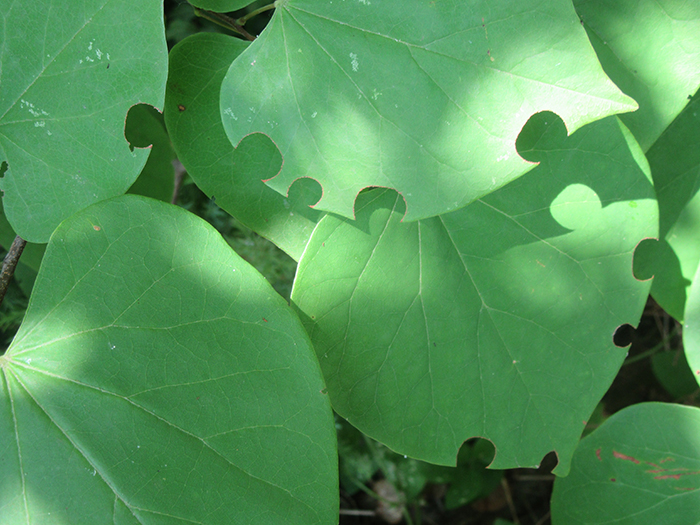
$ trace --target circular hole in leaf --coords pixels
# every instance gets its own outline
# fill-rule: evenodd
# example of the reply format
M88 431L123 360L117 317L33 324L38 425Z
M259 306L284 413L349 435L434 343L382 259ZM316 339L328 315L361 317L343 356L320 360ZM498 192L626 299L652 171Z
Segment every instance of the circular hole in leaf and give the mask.
M632 343L634 335L635 330L633 326L629 324L625 323L617 328L613 336L613 341L616 346L622 348L628 347Z

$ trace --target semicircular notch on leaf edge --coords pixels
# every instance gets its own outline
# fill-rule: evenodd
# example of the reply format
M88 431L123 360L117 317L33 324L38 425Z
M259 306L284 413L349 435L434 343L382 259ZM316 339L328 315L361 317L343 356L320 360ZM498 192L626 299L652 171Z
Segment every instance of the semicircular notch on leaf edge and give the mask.
M141 523L154 523L166 516L196 523L335 523L337 519L337 460L333 419L318 366L306 334L294 313L255 270L237 256L215 230L198 218L178 208L143 197L124 196L99 203L63 222L49 244L24 323L7 353L1 357L0 440L5 444L0 505L7 522L26 522L28 516L49 516L67 523L108 523L119 513Z
M315 181L305 179L294 183L287 196L281 195L261 182L278 173L282 160L275 146L265 137L259 134L248 137L235 150L226 136L221 120L219 101L221 82L230 65L249 44L230 36L213 33L198 33L187 38L173 48L169 56L169 74L164 113L171 139L181 161L194 181L206 194L215 198L218 205L244 224L272 242L298 262L313 228L323 213L309 207L320 199L320 189Z
M228 137L235 146L249 133L265 133L276 143L284 159L282 171L267 183L283 195L298 177L313 177L324 187L317 208L353 218L356 194L368 186L395 188L407 202L406 220L416 220L458 209L525 173L533 166L516 155L515 139L530 115L547 109L561 116L571 132L585 124L608 115L636 109L636 103L619 91L603 72L571 3L556 1L511 3L499 10L487 2L419 4L407 12L403 4L388 2L319 3L306 0L280 2L267 29L232 65L222 85L221 112Z
M148 157L148 150L131 151L124 135L125 118L130 107L141 102L162 107L167 69L167 48L164 35L162 3L150 1L135 10L129 0L88 0L68 9L50 10L35 2L13 3L4 15L6 29L0 63L0 161L8 161L8 170L0 181L6 216L19 235L31 242L45 243L61 220L96 202L124 193L137 177Z
M402 223L403 202L393 191L374 190L360 194L355 222L328 215L320 221L299 264L292 296L314 344L335 410L359 429L404 455L451 466L463 441L476 436L491 440L496 448L493 468L533 467L552 449L558 454L557 473L565 474L586 421L614 378L627 352L613 345L613 332L623 323L637 324L652 283L634 279L631 258L640 239L657 235L657 208L651 183L632 155L618 118L609 118L591 125L564 139L559 131L560 121L540 128L541 164L532 172L459 211L413 223ZM552 118L542 113L532 118Z

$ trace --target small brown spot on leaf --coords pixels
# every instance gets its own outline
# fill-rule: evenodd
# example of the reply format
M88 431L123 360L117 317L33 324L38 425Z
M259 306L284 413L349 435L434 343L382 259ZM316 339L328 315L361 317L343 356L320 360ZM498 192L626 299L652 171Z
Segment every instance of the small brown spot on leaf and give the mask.
M613 450L613 454L615 458L631 461L636 464L640 464L641 462L635 458L618 452Z
M93 225L93 229L96 231L100 231L102 229L99 226L95 225Z
M595 453L598 460L601 461L602 461L601 454L601 450L602 449L598 448Z
M180 104L179 106L178 104L178 110L181 112L185 111L185 106Z

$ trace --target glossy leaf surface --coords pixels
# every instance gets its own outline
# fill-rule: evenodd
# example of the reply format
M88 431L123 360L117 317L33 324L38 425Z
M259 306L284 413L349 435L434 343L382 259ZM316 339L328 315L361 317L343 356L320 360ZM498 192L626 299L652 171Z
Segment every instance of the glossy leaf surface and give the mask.
M639 104L639 110L620 117L633 133L644 151L648 150L687 103L688 99L700 86L700 2L671 0L574 0L574 4L595 49L607 74L622 90Z
M274 177L279 171L282 161L278 151L268 138L258 134L247 138L235 151L224 132L219 109L219 95L221 83L233 60L248 46L246 42L224 35L209 33L199 33L174 46L171 54L165 114L170 135L179 157L193 179L204 192L216 198L216 203L244 224L275 243L293 258L298 260L321 213L310 208L320 197L319 185L309 180L302 180L294 185L289 196L282 196L264 184L262 180Z
M498 3L453 1L413 3L409 8L403 1L361 2L320 2L313 0L280 0L270 23L256 41L233 63L221 87L221 112L227 135L235 146L250 133L261 132L272 138L285 160L281 173L267 184L282 194L300 177L312 177L324 188L317 208L353 218L355 197L361 189L371 186L395 188L407 202L407 220L415 220L454 210L520 176L532 167L516 153L515 140L531 114L547 109L561 115L570 133L587 123L615 113L635 110L636 104L617 89L603 73L570 2L556 0Z
M700 501L700 410L694 407L656 403L645 403L629 407L613 415L598 429L582 440L574 456L570 476L555 481L552 499L552 525L657 525L662 523L697 524Z
M374 190L359 195L357 222L327 216L320 221L301 260L291 299L300 310L320 361L335 410L354 425L401 454L452 466L464 440L477 436L491 440L496 448L495 469L535 465L552 449L559 455L558 473L565 474L585 422L611 382L627 352L613 345L612 336L618 325L638 322L651 283L636 281L632 274L632 253L641 238L656 235L656 204L649 178L635 161L644 157L624 126L613 117L587 127L566 139L563 123L550 113L536 115L523 132L520 145L523 154L541 165L525 176L460 211L415 223L401 223L404 202L394 191Z
M95 202L124 193L134 181L146 161L148 150L131 151L124 137L124 122L130 106L142 102L162 107L167 63L167 50L164 37L162 3L150 0L135 8L130 0L89 0L52 9L38 2L3 2L3 26L0 64L0 161L6 161L10 167L0 182L6 216L19 235L32 242L44 243L62 220Z
M331 524L337 521L337 462L333 420L320 372L304 330L293 312L257 272L235 254L213 228L184 210L142 197L124 196L95 205L64 222L51 238L24 323L7 353L0 358L0 513L5 523L159 523L270 523Z

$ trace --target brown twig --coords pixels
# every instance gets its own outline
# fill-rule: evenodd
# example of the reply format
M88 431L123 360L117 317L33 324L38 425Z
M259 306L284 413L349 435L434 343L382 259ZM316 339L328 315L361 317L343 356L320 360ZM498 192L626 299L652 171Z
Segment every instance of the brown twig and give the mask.
M13 242L7 254L4 259L0 273L0 305L4 299L9 283L13 276L18 262L24 248L27 242L18 235Z

